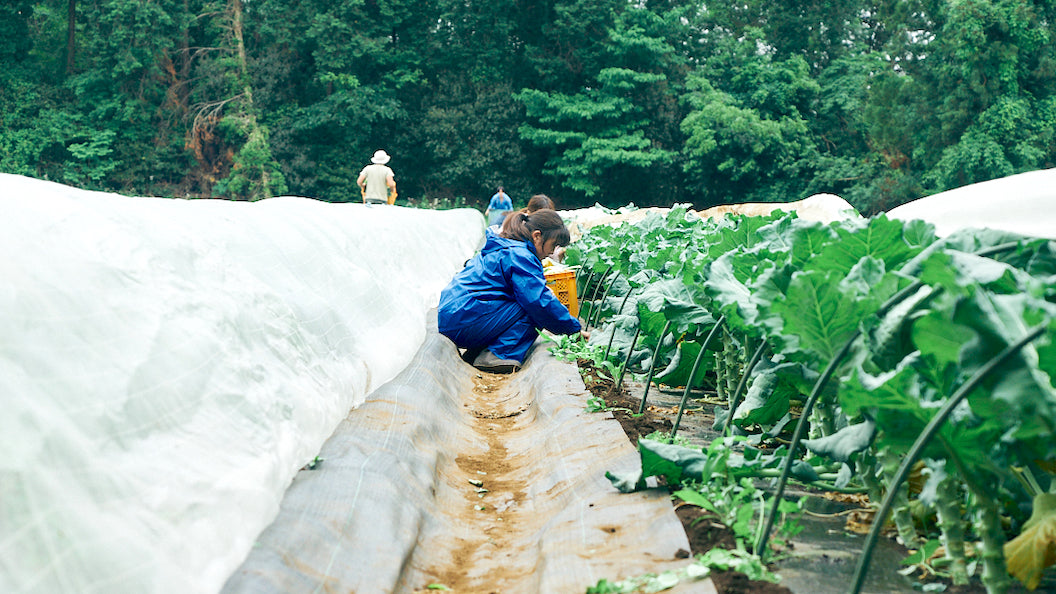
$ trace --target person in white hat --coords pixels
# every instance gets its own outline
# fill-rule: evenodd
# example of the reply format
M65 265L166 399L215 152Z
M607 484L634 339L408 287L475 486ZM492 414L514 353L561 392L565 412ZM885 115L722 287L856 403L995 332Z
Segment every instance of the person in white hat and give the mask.
M357 183L360 187L364 204L394 204L397 194L393 171L387 165L391 157L383 150L377 150L371 159L371 164L365 167L358 176Z

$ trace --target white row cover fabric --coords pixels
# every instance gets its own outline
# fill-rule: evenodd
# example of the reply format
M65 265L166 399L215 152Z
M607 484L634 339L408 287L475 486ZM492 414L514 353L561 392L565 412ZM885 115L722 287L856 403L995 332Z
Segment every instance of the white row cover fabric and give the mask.
M1029 172L965 186L919 199L897 207L887 213L890 218L905 220L921 219L935 225L937 235L943 237L963 228L988 228L1033 237L1056 239L1056 168Z
M127 197L83 190L19 176L0 174L0 485L0 593L88 593L93 592L184 593L217 592L276 513L285 490L300 467L312 459L340 421L374 389L397 375L411 360L425 336L426 318L440 291L481 242L485 220L476 210L435 211L355 204L329 204L305 198L281 197L255 203Z
M740 203L719 205L700 211L689 210L689 216L695 216L702 219L721 218L726 215L767 216L777 210L796 213L799 218L827 224L839 220L861 218L860 213L844 199L834 194L816 194L804 199L792 202L758 203ZM636 208L632 203L615 211L597 204L589 208L558 212L569 226L573 242L594 226L603 225L616 226L625 223L636 224L654 212L665 217L672 209L665 207Z
M720 218L727 214L734 214L750 216L767 216L777 210L788 212L796 212L798 218L828 224L839 220L860 218L860 215L855 208L842 198L833 194L816 194L802 200L783 203L749 203L720 205L698 212L697 215L702 218Z

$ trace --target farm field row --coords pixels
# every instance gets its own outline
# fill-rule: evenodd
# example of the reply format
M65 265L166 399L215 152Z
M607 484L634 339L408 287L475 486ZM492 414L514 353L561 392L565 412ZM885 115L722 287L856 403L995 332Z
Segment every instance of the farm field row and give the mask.
M769 503L743 540L746 547L765 560L789 505L782 496L791 480L817 488L867 494L882 518L892 517L899 539L909 548L929 552L920 562L933 577L959 588L980 577L988 592L1006 592L1017 583L1037 588L1053 561L1051 532L1056 452L1056 347L1056 253L1050 240L979 229L937 237L931 224L878 217L821 224L778 211L761 217L734 216L704 222L675 207L667 215L651 214L635 224L594 227L569 248L568 263L580 266L581 316L597 328L589 346L564 345L620 382L626 373L639 373L648 384L709 389L722 404L714 409L720 437L701 449L653 440L641 442L642 473L610 477L620 490L636 491L650 475L661 477L688 501L762 497ZM850 590L860 591L883 523L873 523ZM775 479L765 494L756 494L745 478Z

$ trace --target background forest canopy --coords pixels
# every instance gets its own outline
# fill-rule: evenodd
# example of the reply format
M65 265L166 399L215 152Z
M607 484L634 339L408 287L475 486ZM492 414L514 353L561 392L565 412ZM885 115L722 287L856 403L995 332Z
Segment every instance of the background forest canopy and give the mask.
M360 200L356 177L378 147L390 152L402 200L482 205L503 184L519 206L539 191L555 197L559 207L692 204L699 209L722 203L794 201L822 191L841 195L865 215L883 211L924 195L1056 164L1056 61L1052 32L1056 3L1038 0L745 0L735 4L688 0L4 0L0 9L0 171L126 194L252 200L286 193L336 202Z

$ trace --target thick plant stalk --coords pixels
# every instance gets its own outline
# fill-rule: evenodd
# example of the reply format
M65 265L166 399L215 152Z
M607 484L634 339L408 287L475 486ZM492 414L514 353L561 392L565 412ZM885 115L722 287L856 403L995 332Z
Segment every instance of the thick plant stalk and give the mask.
M611 289L619 278L619 272L613 275L611 280L607 285L602 295L597 309L597 313L593 316L593 324L588 320L586 324L588 328L593 325L595 328L600 321L602 312L603 311L601 305L603 305Z
M932 438L938 434L939 429L955 408L981 383L982 379L1026 345L1046 331L1047 326L1043 324L1032 329L1022 338L1009 346L982 366L967 380L959 387L925 427L904 458L896 473L891 479L888 491L874 519L873 525L866 538L856 571L851 594L858 594L861 590L882 525L891 509L894 497L894 489L908 477L911 469ZM971 474L962 467L955 453L947 447L947 452L955 464L969 489L976 498L977 504L981 499L984 503L992 500L984 491L971 480ZM991 580L995 587L999 587L1003 577L1005 582L1010 581L1006 571L1002 569L1003 573L991 574ZM994 565L1004 566L1003 550L999 548L995 551L1002 556L1000 561L994 561ZM1004 537L1002 532L1000 539L1003 546ZM997 515L996 505L991 512ZM1000 531L1000 517L996 529ZM1003 592L1000 588L990 593ZM990 592L990 584L986 585ZM997 534L990 537L997 538ZM997 571L996 567L991 571Z
M653 354L648 375L646 381L645 386L638 413L640 415L644 413L647 405L647 400L652 380L658 360L664 337L667 335L671 322L668 320L662 330Z
M739 361L737 356L740 350L735 343L730 332L724 330L723 335L723 347L722 354L726 371L724 379L725 386L724 391L728 399L733 393L735 389L734 379L738 374ZM731 406L730 411L732 416L733 410ZM727 405L729 406L729 402L727 399Z
M894 521L899 536L907 548L916 548L919 539L908 504L908 484L904 480L901 484L895 485L889 481L888 488L897 490L892 495ZM884 448L878 454L878 458L881 464L885 479L895 476L901 462L900 457L888 448ZM876 518L873 520L883 522L883 518Z
M937 487L936 509L938 520L938 525L941 531L941 539L945 552L945 557L949 562L949 569L953 585L965 585L969 583L965 554L964 527L960 508L959 481L951 474L947 473Z
M818 402L813 411L810 418L811 421L809 434L812 439L815 439L832 435L835 431L836 424L834 403L831 400L822 398Z
M755 547L755 555L764 556L768 539L772 529L795 458L795 454L802 440L809 416L822 392L839 365L849 352L853 344L860 335L860 330L850 338L833 358L819 377L805 403L788 448L788 452L782 468L782 473L777 483L770 510L761 536Z
M728 395L725 388L726 376L731 372L726 367L725 360L723 352L718 352L714 355L716 379L715 385L717 398L721 401L728 401Z
M1004 594L1013 583L1013 579L1009 576L1003 550L1006 540L997 503L986 491L985 487L972 488L972 483L968 483L974 499L976 511L975 527L981 538L982 544L981 558L983 566L982 582L986 588L988 594Z
M613 319L613 330L609 340L602 360L607 362L611 348L616 331L615 321L615 317L621 314L634 288L628 290L618 310Z
M736 352L737 356L738 364L742 370L743 370L749 359L748 353L752 350L750 345L754 342L746 332L741 338L741 348Z
M585 322L589 322L590 319L600 305L594 301L597 297L600 288L603 282L612 270L613 265L610 265L602 275L598 279L594 285L590 296L584 301L584 305L589 304L590 307L587 313L581 316ZM592 288L586 285L584 287L584 297L586 297L586 291ZM588 285L590 280L588 276Z
M676 436L685 407L702 358L711 342L724 325L725 319L725 315L723 315L717 320L716 324L709 333L704 341L691 369L680 403L678 412L670 434L672 439Z
M640 323L630 344L616 384L614 385L613 392L618 393L621 388L625 373L629 364L629 360L632 355L641 331Z
M856 476L860 476L871 501L881 501L884 494L883 486L877 475L879 469L879 465L873 450L871 445L856 463Z
M810 425L808 434L812 440L832 435L836 430L836 404L833 399L822 397L818 401L812 411L809 419Z
M737 385L729 398L730 421L727 421L725 431L728 435L732 422L733 416L740 402L740 397L747 385L749 377L761 358L763 354L768 348L768 341L763 340L756 349L748 363L744 368L743 372Z

